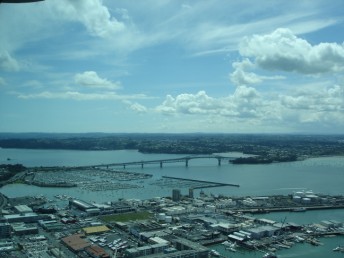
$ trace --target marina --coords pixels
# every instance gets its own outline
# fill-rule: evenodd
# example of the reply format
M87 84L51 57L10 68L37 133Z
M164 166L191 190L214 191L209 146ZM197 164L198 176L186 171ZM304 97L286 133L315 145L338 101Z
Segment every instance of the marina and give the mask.
M102 191L126 189L144 187L139 184L143 182L142 180L148 179L152 177L150 174L133 172L118 170L98 168L97 167L85 169L70 167L56 167L52 168L46 167L48 168L31 168L27 174L23 179L25 183L39 186L52 187L78 187L81 189L91 191ZM138 181L138 184L123 183L125 181Z

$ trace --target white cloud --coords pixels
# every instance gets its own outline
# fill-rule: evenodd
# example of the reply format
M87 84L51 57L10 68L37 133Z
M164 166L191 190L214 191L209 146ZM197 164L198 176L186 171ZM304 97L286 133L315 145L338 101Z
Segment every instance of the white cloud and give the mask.
M74 79L77 84L93 88L101 88L111 90L119 89L121 86L120 82L112 82L106 79L100 78L96 72L94 71L84 71L86 72L76 74L74 78Z
M0 68L1 70L10 71L19 71L20 67L17 61L12 57L11 56L7 51L2 51L4 52L0 52Z
M161 104L163 105L158 106L156 110L163 113L168 114L178 113L191 114L202 114L211 113L218 109L219 104L216 99L210 97L203 91L201 91L196 94L181 94L174 98L170 95L166 95L166 100Z
M182 114L221 116L229 116L241 118L251 116L260 116L259 111L256 110L260 102L260 97L258 93L254 88L250 88L243 86L237 88L233 95L227 97L215 99L209 96L203 91L201 91L196 94L181 94L174 98L170 95L168 95L163 103L156 108L156 111L167 115Z
M95 36L106 37L117 34L125 29L125 24L119 21L114 17L110 13L107 7L99 0L60 0L54 1L54 7L67 19L80 22L84 25L91 34Z
M125 95L119 95L113 92L99 93L82 93L77 91L57 92L46 91L42 92L33 94L21 94L23 93L15 94L21 99L60 99L69 100L67 99L74 100L82 101L103 100L119 100L142 99L148 99L150 98L143 94Z
M290 109L299 110L307 110L313 112L344 112L344 86L336 85L335 86L328 88L320 90L308 91L307 92L303 91L298 92L292 96L281 96L281 104Z
M126 100L127 101L123 101L124 103L128 105L129 108L137 113L145 113L147 112L147 108L144 106L140 104L135 102L136 103L134 103L130 101Z
M263 80L256 74L251 72L246 72L254 67L254 65L250 60L246 59L245 59L241 62L234 62L232 65L235 70L234 71L230 76L230 80L236 85L247 85L259 83Z
M288 29L279 28L270 34L262 35L255 35L251 37L246 37L240 45L240 54L243 56L253 58L256 65L267 70L274 70L290 72L295 72L303 74L318 74L332 72L339 72L344 70L344 44L330 43L322 43L313 46L305 40L298 37L290 30Z
M344 86L336 85L335 86L324 88L320 91L317 89L309 89L306 91L300 91L293 95L287 94L283 95L281 94L275 98L271 98L269 94L264 95L252 87L242 86L238 86L233 94L222 98L214 98L209 96L203 91L193 94L181 94L175 97L168 95L161 105L157 106L155 110L161 114L174 116L193 115L193 117L212 119L220 119L223 123L238 122L245 122L259 126L272 125L282 128L299 128L303 124L312 124L316 127L325 127L320 123L342 125L344 121Z
M243 61L239 62L234 62L232 65L234 69L234 70L230 75L230 79L233 84L237 86L257 84L262 82L265 80L280 80L285 78L282 76L262 76L257 74L253 72L249 72L249 70L254 70L256 67L256 65L252 63L249 59L245 58Z

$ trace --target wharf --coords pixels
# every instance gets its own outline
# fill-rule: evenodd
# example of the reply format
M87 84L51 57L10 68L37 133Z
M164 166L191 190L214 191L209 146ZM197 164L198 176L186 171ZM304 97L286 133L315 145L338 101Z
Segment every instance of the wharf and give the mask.
M209 246L217 244L222 243L227 240L228 240L228 238L226 235L225 237L221 237L213 239L202 240L200 243L201 244L204 246Z
M290 206L286 207L282 207L264 208L260 208L262 207L257 208L257 207L253 208L237 209L232 211L234 211L244 213L249 213L253 214L258 213L280 212L298 212L297 208L301 208L298 206ZM344 209L344 205L319 205L317 206L305 206L301 207L305 210L302 211L313 210L332 209Z
M194 182L205 183L209 184L208 186L196 187L192 188L195 189L203 188L220 187L225 186L240 187L240 185L236 184L232 184L222 183L207 181L201 180L189 179L174 177L166 176L162 176L162 178L172 179L177 180L187 181Z
M309 235L311 235L317 237L327 236L331 236L344 235L344 232L342 231L331 231L327 232L316 232Z

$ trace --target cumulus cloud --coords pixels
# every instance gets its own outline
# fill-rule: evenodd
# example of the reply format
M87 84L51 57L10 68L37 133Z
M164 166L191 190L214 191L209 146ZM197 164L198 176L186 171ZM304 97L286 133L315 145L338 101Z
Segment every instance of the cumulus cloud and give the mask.
M145 113L147 112L147 108L144 106L136 102L133 103L133 102L127 100L122 102L124 102L124 103L128 105L129 109L130 109L136 112L137 113Z
M19 71L20 67L17 61L12 57L11 56L7 51L2 51L4 52L0 52L0 68L1 70L10 71Z
M240 55L254 59L254 63L265 70L274 70L299 73L304 74L319 74L331 72L339 72L344 70L344 44L330 43L321 43L317 45L312 45L305 40L296 36L290 29L280 28L270 34L262 35L255 35L250 37L246 37L240 44Z
M245 59L241 62L234 62L232 65L235 70L234 71L230 76L230 80L236 85L247 85L259 83L263 80L256 74L251 72L246 71L251 69L255 66L254 65L249 59Z
M213 112L218 109L219 104L216 99L210 97L203 91L201 91L196 94L180 94L175 98L170 95L167 95L165 100L161 105L157 107L157 111L167 114L179 113L190 114L203 114Z
M102 78L101 79L95 71L84 71L86 72L76 74L74 78L74 79L77 84L93 88L101 88L109 90L114 90L120 88L121 86L120 82L112 82L106 79Z
M215 98L208 96L205 91L201 91L196 94L181 94L175 97L175 98L170 95L167 95L165 101L155 109L159 112L168 115L181 114L190 114L222 116L228 116L242 118L250 116L259 116L260 111L258 111L260 100L260 95L254 88L242 86L237 88L233 95L222 98Z
M314 112L314 113L319 112L344 112L344 87L339 85L335 85L335 86L325 89L318 91L306 91L308 92L303 91L296 93L292 96L280 96L282 105L290 109L299 110L306 110Z
M237 86L247 85L258 84L264 81L265 80L280 80L285 78L282 76L262 76L250 71L256 69L256 65L249 60L249 59L245 58L243 61L239 62L234 62L232 65L234 69L234 70L230 75L230 79L233 84Z
M92 35L102 37L107 37L115 34L124 30L125 28L124 23L120 22L114 17L112 17L107 7L99 0L57 0L55 6L67 19L75 21L81 22L87 29Z
M278 127L301 128L303 124L307 124L322 127L327 124L340 125L344 123L344 86L339 85L335 85L330 87L325 87L320 90L319 89L301 90L292 94L281 94L272 99L270 94L263 94L259 92L254 88L245 86L238 86L233 94L220 98L215 98L208 96L203 90L195 94L180 94L175 97L168 95L161 105L157 106L155 110L161 114L178 116L187 115L192 115L198 117L203 117L209 119L224 119L224 123L231 121L248 123L263 126L267 123Z

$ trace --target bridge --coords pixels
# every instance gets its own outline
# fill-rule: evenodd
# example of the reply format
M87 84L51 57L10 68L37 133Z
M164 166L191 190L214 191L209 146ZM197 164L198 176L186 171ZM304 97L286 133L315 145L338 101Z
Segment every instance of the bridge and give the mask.
M195 159L217 159L218 163L217 161L218 166L222 166L221 165L222 160L232 160L235 158L216 155L201 155L199 156L189 156L177 158L165 159L141 161L125 162L119 163L105 164L95 166L97 167L113 167L120 166L124 168L128 166L141 166L142 169L146 164L159 164L161 169L163 166L163 164L168 163L184 163L187 168L190 160Z

